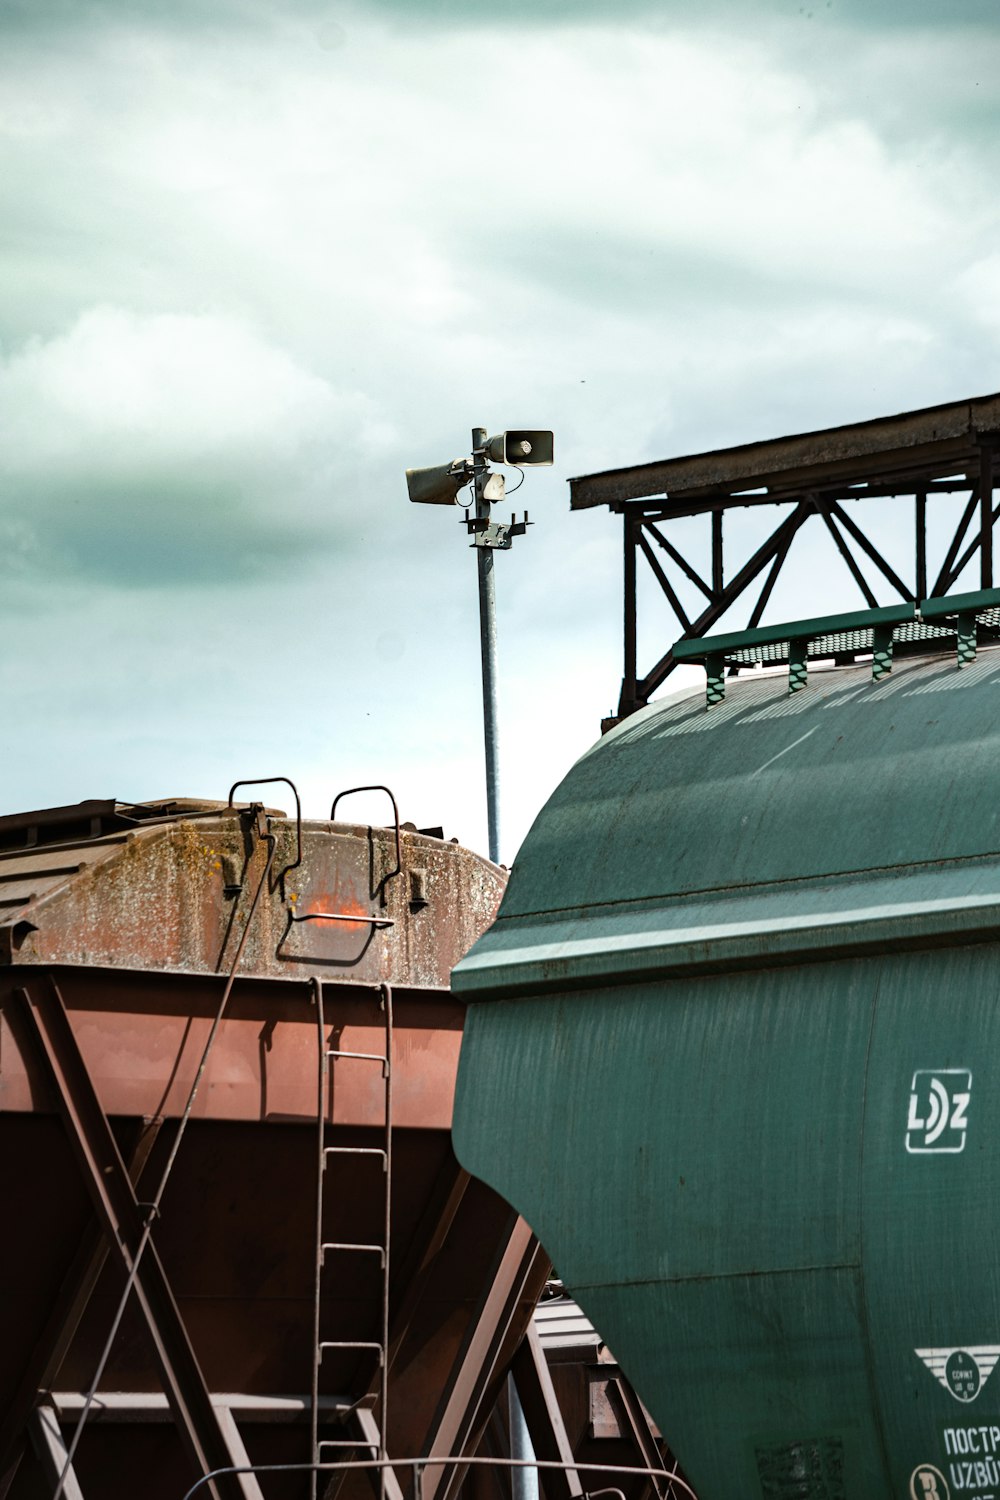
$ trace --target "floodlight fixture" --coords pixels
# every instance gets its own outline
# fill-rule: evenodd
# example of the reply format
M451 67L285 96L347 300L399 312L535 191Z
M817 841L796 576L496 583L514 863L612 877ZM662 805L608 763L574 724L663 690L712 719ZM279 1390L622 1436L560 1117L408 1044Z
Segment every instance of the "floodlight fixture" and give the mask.
M489 438L486 428L472 429L472 455L446 464L405 471L410 502L437 505L456 504L465 508L464 524L477 555L483 694L487 803L490 859L499 862L499 783L496 669L496 633L493 552L510 549L514 538L525 533L530 524L526 510L520 523L514 514L509 522L492 521L491 506L505 498L505 477L490 470L490 462L523 470L529 467L548 466L554 463L553 432L546 430L522 429L505 431ZM470 481L473 488L467 502L458 496Z

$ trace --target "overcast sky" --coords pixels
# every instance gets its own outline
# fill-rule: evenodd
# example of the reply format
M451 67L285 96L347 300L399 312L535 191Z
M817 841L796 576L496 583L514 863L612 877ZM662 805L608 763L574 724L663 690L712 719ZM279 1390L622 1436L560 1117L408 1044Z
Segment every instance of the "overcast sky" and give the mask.
M519 496L538 524L497 561L504 777L503 856L509 861L538 807L617 701L621 672L621 541L606 511L569 515L567 476L1000 390L999 0L393 0L338 6L303 0L0 1L0 678L1 812L94 797L223 796L237 776L286 774L300 782L308 813L323 816L340 787L388 781L408 818L485 848L475 570L458 512L409 505L402 471L467 453L471 426L554 428L556 466L530 474ZM827 563L805 549L800 561L808 599ZM645 656L655 655L658 614L644 609ZM831 604L862 605L846 576Z

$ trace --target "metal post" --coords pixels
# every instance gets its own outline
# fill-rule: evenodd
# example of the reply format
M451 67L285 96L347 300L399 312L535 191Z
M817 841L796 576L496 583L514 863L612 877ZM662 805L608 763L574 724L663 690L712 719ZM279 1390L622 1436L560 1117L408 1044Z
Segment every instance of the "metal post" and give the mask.
M630 714L636 709L637 637L636 558L638 527L627 508L623 511L624 541L624 677L619 708L620 717Z
M515 1382L512 1376L508 1376L508 1386L511 1458L516 1461L533 1461L536 1456ZM513 1500L539 1500L538 1469L514 1467L511 1472Z
M310 1407L310 1458L314 1465L320 1463L319 1435L319 1397L322 1275L323 1269L323 1215L326 1132L325 1128L329 1065L327 1055L322 980L314 976L310 983L315 1010L318 1036L317 1083L317 1126L318 1130L316 1174L313 1336ZM310 1470L309 1487L309 1500L317 1500L318 1474L314 1467Z
M981 514L980 518L981 538L981 588L990 589L993 585L993 487L992 450L986 443L980 447L980 500Z
M383 982L379 987L385 1026L385 1085L384 1096L385 1130L384 1143L385 1157L384 1187L384 1245L381 1322L380 1332L382 1347L381 1365L379 1429L380 1437L378 1455L384 1464L380 1471L380 1500L386 1500L388 1482L396 1478L384 1465L388 1455L389 1328L390 1324L390 1258L392 1191L393 1088L393 1024L392 989L389 983ZM398 1494L398 1486L393 1482L393 1491Z
M724 586L723 535L723 515L721 510L713 510L711 521L712 545L712 585L713 591L718 597L722 594Z
M496 677L496 623L493 549L477 545L482 674L489 855L494 864L499 862L499 799L498 720ZM487 433L485 428L473 428L472 435L476 519L489 522L490 504L484 494L488 471L485 449Z
M927 495L926 490L918 490L915 499L916 580L915 585L915 596L918 601L927 598L926 531L926 515Z

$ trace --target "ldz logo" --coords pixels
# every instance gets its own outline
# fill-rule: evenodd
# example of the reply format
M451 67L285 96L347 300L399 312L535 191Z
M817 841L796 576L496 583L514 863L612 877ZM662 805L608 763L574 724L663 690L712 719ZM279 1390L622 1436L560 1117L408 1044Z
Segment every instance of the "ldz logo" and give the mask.
M946 1153L958 1154L964 1150L967 1130L966 1114L970 1100L972 1072L964 1069L916 1070L912 1079L905 1145L908 1153L915 1154Z

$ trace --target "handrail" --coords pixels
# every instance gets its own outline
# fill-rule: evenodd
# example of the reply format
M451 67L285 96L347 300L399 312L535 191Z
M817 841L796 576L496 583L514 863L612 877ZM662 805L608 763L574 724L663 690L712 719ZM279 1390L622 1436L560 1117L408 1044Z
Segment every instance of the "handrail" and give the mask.
M678 641L672 650L677 661L699 660L709 653L729 654L734 651L846 632L911 622L916 618L916 606L912 601L881 608L849 612L829 616L770 625L728 634L722 634Z
M787 660L789 693L799 691L807 685L809 657L871 649L873 681L877 681L892 670L894 641L901 638L911 644L954 636L959 670L971 663L977 654L979 616L992 615L989 625L1000 629L1000 588L948 595L867 610L775 624L737 632L678 640L672 651L677 662L703 662L706 670L706 707L713 707L725 698L725 669L747 664L747 655L761 662L766 656L775 666ZM837 643L837 638L869 634L871 640L860 646L856 640ZM778 658L767 653L783 646L788 653Z
M382 878L381 888L402 872L400 816L397 801L391 789L383 784L373 784L345 789L336 795L331 806L330 820L334 822L337 805L344 797L367 791L381 791L386 793L392 805L394 814L395 842L397 867Z
M492 1465L506 1469L522 1468L580 1473L664 1478L690 1500L697 1500L695 1493L679 1475L669 1473L666 1469L535 1459L520 1460L473 1456L465 1454L398 1459L376 1459L235 1466L214 1470L204 1475L185 1493L183 1500L191 1500L203 1486L223 1475L278 1473L343 1472L353 1470L377 1470L409 1468L414 1475L414 1500L422 1500L424 1469L458 1464L463 1467ZM585 1492L581 1500L592 1500L607 1491Z
M272 890L282 884L286 875L301 865L303 857L301 800L295 783L285 776L273 776L261 778L239 780L231 786L228 797L228 807L233 808L234 791L243 786L259 786L267 784L280 783L286 784L291 790L295 799L296 809L296 829L297 851L296 859L285 866L273 879Z

